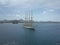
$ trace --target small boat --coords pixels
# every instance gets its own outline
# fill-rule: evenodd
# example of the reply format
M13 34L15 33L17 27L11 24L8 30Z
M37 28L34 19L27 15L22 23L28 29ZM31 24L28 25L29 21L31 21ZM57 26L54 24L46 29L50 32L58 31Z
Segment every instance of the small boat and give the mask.
M12 22L12 24L18 24L18 22Z

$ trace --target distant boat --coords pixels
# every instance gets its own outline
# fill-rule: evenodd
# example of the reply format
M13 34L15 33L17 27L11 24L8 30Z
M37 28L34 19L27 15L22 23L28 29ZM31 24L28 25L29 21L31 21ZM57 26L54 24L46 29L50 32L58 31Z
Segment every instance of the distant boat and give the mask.
M32 15L31 11L27 11L29 12L25 13L25 20L24 27L27 29L34 30L34 28L32 24L33 24L32 19Z
M17 21L13 21L12 24L18 24L18 22Z
M3 24L5 22L0 22L0 24Z
M12 22L12 24L19 24L16 22Z

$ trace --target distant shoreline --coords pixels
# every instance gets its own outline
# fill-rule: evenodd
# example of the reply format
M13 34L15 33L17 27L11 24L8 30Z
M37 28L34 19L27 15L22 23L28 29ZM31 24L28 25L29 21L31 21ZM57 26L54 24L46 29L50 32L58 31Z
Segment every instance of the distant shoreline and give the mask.
M32 22L35 23L60 23L60 22ZM14 24L19 24L20 22L19 22L17 23L11 23ZM5 23L0 23L0 24L4 24ZM25 22L21 22L22 24L23 23Z
M20 19L22 20L0 20L0 24L7 23L14 23L12 24L16 23L15 24L21 23L25 23L27 21ZM32 20L32 23L60 23L60 21L36 21Z

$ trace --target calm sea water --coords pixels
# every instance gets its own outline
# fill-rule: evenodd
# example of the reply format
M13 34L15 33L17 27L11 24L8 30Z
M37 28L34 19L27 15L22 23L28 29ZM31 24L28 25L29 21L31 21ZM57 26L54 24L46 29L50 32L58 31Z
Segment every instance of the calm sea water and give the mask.
M0 45L60 45L60 23L34 23L34 25L35 31L29 30L24 28L22 23L20 24L0 24Z

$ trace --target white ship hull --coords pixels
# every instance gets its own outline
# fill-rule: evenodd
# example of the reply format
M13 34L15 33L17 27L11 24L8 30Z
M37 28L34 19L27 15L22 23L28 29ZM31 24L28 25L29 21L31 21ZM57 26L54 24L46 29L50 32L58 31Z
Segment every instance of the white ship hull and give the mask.
M35 29L31 26L24 26L24 28L33 30Z

